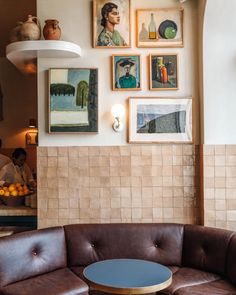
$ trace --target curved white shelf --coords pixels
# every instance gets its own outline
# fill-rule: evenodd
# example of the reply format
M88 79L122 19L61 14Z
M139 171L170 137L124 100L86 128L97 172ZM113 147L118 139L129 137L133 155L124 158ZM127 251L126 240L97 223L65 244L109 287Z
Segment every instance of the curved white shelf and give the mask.
M35 60L38 58L73 58L81 56L81 48L77 44L65 41L55 40L36 40L32 41L31 40L27 41L21 41L12 43L6 46L6 56L17 68L23 72L27 72L26 68L27 69L29 65L35 64Z

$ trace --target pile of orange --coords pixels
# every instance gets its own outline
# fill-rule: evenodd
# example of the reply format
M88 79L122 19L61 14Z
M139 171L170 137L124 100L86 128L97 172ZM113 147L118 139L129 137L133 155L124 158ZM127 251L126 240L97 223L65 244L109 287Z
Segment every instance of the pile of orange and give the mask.
M7 186L0 187L0 196L16 196L14 197L20 196L24 196L28 194L29 194L29 190L27 186L25 185L21 185L20 183L16 183L14 184L10 184L8 188Z

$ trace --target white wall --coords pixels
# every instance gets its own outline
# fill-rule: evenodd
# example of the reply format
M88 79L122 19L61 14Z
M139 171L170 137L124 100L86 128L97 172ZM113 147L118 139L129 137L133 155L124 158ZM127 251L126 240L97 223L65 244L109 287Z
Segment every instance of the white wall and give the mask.
M236 133L235 129L236 123L236 48L236 17L233 15L236 10L236 0L208 0L206 5L204 25L203 45L204 101L204 144L236 144Z
M128 96L170 96L179 97L192 95L194 100L198 100L197 48L197 5L195 0L189 0L183 4L185 9L184 22L184 48L164 48L160 49L154 48L141 49L135 47L135 10L138 8L152 8L175 7L180 6L179 1L175 0L132 0L131 23L132 48L128 49L96 49L92 48L92 2L88 0L37 0L37 14L43 24L45 19L55 18L59 20L62 31L62 35L61 40L71 41L80 45L82 49L82 57L74 59L38 59L38 104L39 126L39 146L88 146L111 145L127 145L127 121L123 133L115 133L112 129L112 118L110 114L110 110L113 104L118 103L126 104ZM65 67L97 67L99 71L99 133L94 135L66 134L47 134L48 108L48 87L47 70L52 67L56 68ZM142 91L125 91L119 92L111 90L111 67L110 56L113 54L121 54L137 53L142 55ZM149 91L148 76L148 56L152 53L175 53L179 54L179 90L175 91ZM198 110L195 108L196 118L198 122ZM194 127L198 139L198 128Z

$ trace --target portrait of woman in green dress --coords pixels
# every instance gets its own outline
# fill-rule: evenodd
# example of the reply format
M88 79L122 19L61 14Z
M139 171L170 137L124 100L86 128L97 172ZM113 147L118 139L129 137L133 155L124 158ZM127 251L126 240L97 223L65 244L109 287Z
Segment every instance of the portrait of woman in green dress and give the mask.
M126 7L122 7L121 14L117 4L112 2L107 2L105 3L101 1L100 5L103 4L99 10L99 16L97 20L97 30L95 30L95 35L97 31L97 36L95 40L95 47L129 47L127 37L129 33L127 29L127 21L125 24L126 17L129 16L129 8L125 15L122 15L129 3L129 0L120 0L121 4L124 2ZM94 5L96 6L96 2L100 2L97 0Z

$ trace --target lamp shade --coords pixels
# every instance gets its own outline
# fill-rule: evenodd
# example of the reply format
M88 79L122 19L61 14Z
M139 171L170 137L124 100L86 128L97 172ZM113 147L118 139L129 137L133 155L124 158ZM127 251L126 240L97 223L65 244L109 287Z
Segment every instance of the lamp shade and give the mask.
M113 116L113 117L118 118L119 118L123 117L125 113L125 109L123 105L121 104L116 104L112 106L111 112Z
M27 127L31 128L35 128L36 126L36 120L31 118L30 120L29 118L29 126Z

